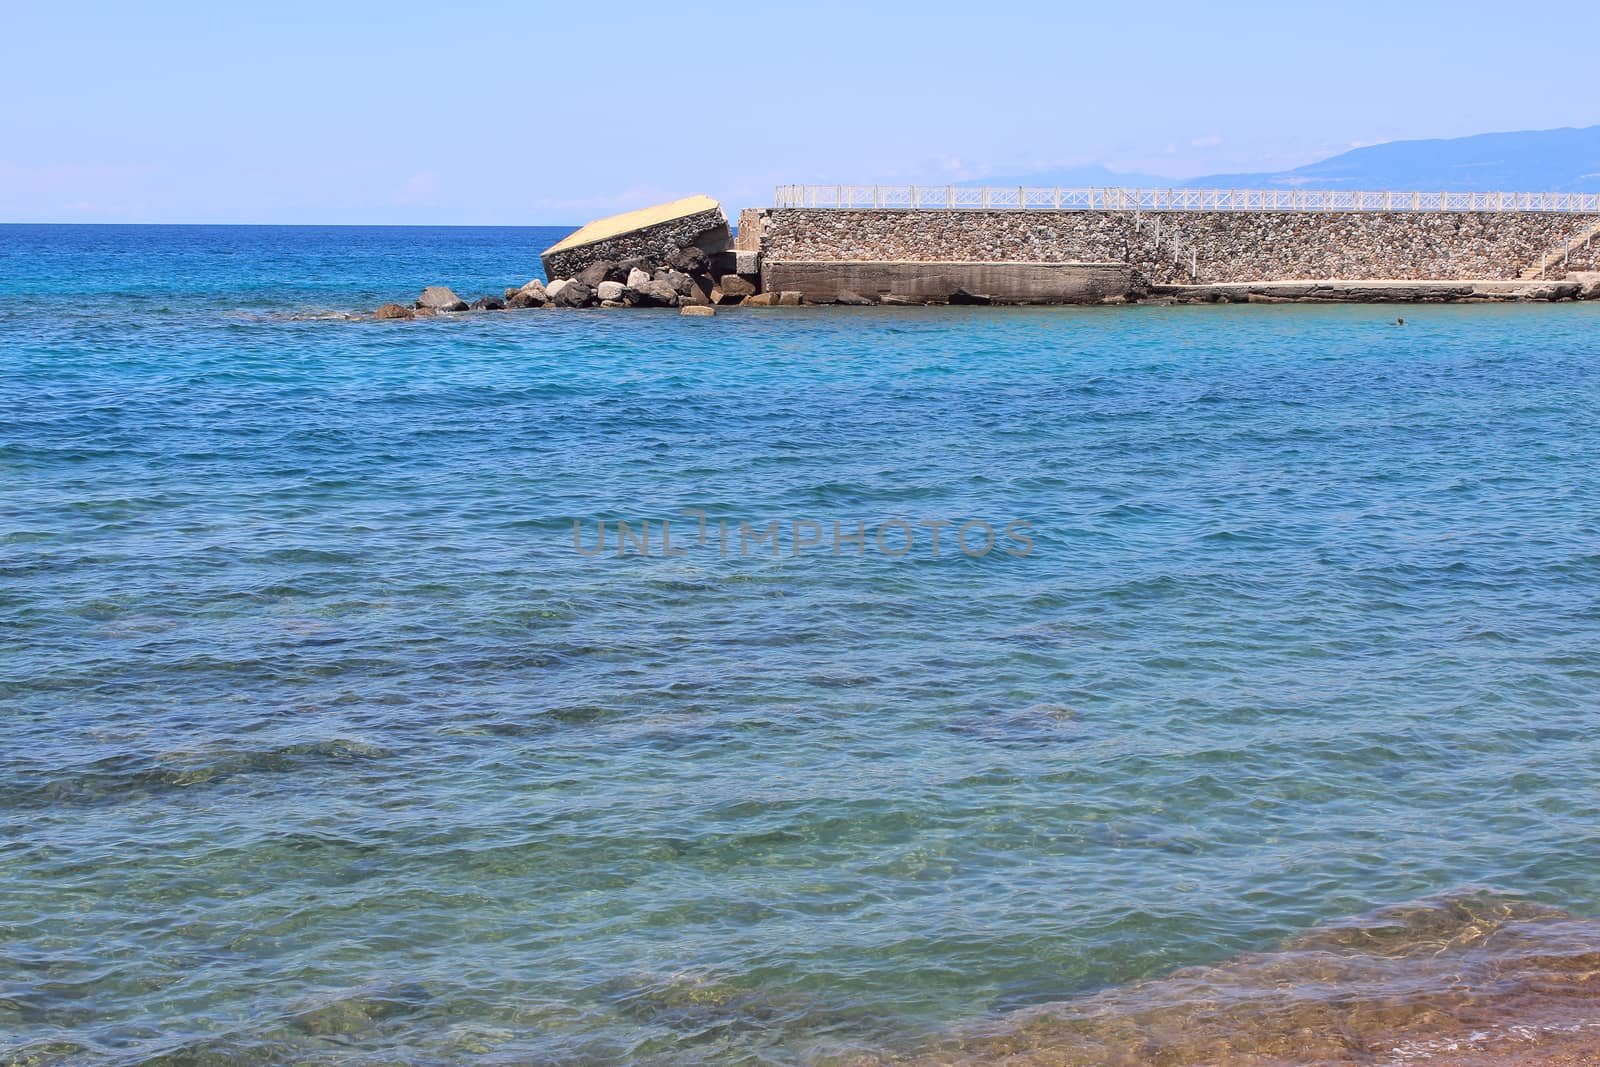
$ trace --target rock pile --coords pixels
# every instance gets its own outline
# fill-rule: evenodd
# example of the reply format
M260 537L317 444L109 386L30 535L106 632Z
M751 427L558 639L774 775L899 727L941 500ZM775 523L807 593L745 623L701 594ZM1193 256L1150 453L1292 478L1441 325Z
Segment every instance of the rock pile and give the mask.
M759 275L720 271L727 257L708 254L697 246L675 249L661 258L638 256L618 261L602 260L591 263L573 277L545 281L533 280L520 287L507 287L501 297L485 296L468 304L445 286L428 286L410 308L395 303L385 304L374 315L378 318L408 319L442 312L570 308L713 308L718 305L789 306L802 303L800 293L759 293Z

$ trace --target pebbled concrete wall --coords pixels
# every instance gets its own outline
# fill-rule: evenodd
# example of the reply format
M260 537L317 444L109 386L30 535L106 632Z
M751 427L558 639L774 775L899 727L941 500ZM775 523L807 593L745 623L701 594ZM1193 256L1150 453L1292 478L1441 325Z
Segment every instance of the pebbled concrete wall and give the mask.
M1555 254L1600 220L1600 216L1556 213L1443 212L1180 212L933 210L776 208L761 210L740 228L759 235L763 263L924 261L1009 262L1119 262L1129 264L1139 285L1336 279L1474 280L1515 279L1546 252ZM1600 269L1600 241L1571 255L1571 270Z
M571 278L592 263L603 260L619 261L639 256L661 262L676 249L698 246L708 253L722 252L729 244L731 230L719 205L709 209L623 232L603 240L567 247L558 244L540 257L547 279Z

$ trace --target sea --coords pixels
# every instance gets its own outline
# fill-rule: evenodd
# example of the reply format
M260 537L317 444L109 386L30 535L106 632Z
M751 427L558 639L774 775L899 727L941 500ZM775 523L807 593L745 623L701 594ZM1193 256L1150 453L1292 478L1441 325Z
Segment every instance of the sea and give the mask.
M819 308L489 312L376 322L371 309L444 283L468 300L540 277L538 254L569 228L0 226L0 1064L883 1064L1465 1063L1548 1042L1600 1040L1600 329L1591 305Z

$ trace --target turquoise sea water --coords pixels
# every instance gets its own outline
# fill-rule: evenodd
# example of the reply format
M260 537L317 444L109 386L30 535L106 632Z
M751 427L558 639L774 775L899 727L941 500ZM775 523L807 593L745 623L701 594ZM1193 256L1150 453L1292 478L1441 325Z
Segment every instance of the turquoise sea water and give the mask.
M909 1050L954 1027L1220 960L1386 904L1481 886L1582 913L1600 912L1600 750L1593 731L1600 677L1600 310L1589 306L1404 308L1316 307L743 310L695 321L669 312L522 312L403 323L323 319L447 282L468 298L526 280L558 230L0 227L0 1063L794 1063ZM1028 524L1029 554L933 551L926 519ZM780 525L780 551L718 551L715 520ZM652 523L655 555L616 554L617 520ZM897 518L912 524L912 551L888 556L871 532ZM817 523L825 544L793 553L795 523ZM660 557L659 521L672 518L683 556ZM832 522L868 538L833 553ZM711 516L705 545L687 508Z

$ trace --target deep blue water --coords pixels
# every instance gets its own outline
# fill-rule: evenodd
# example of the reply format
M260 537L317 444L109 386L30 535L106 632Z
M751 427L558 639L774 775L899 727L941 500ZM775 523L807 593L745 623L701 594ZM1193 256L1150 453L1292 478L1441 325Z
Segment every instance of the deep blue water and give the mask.
M42 1063L796 1063L908 1047L953 1025L1222 959L1383 904L1483 885L1580 912L1600 912L1600 751L1593 734L1600 670L1600 307L1410 308L1298 307L731 310L702 321L666 312L519 312L400 323L327 319L446 282L467 298L527 280L560 230L0 227L0 1055ZM618 555L616 521L651 524L652 556ZM969 521L997 530L995 550L970 556L951 541ZM739 522L780 536L739 552ZM682 556L659 555L664 519Z

